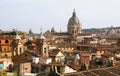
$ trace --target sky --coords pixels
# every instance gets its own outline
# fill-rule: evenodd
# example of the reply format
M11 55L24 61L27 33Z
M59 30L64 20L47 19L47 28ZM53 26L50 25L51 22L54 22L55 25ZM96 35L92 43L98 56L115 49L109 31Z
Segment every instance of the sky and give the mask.
M39 33L41 28L42 28L43 33L44 32L51 29L52 27L56 28L54 29L59 32L60 30L64 32L65 31L67 31L67 26L69 18L72 16L73 9L75 9L77 16L82 25L82 29L89 28L99 28L115 26L120 26L120 0L0 0L0 29L5 30L10 30L15 29L28 32L30 28L31 28L34 33Z

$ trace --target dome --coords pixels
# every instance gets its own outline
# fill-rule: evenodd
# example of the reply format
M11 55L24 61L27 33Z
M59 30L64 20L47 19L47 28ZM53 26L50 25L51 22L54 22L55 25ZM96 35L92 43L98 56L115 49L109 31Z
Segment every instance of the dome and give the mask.
M75 36L76 35L79 33L81 33L81 23L79 21L78 16L77 18L76 13L74 9L72 17L69 19L67 27L68 31L68 33L69 33Z
M72 16L69 20L68 23L68 25L79 25L80 23L78 17L76 15L75 9Z
M51 32L55 32L54 26L53 28L52 26Z
M41 33L39 39L41 39L45 40L46 39L43 35L41 31Z

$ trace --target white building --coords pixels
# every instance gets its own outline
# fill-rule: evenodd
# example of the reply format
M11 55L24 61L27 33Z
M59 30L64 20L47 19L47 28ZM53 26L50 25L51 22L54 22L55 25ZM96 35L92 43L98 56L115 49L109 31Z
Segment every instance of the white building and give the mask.
M12 66L13 64L12 59L10 58L3 58L1 59L0 57L0 62L2 62L3 66L3 68L1 69L7 70L7 69L11 63Z
M71 73L76 72L78 71L74 69L67 65L65 67L64 73Z

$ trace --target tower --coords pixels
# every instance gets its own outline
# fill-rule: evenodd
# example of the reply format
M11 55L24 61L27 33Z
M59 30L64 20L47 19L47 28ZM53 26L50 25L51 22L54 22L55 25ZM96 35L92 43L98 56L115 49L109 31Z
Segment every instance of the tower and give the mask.
M33 36L33 33L31 29L29 31L29 36Z
M14 39L13 40L12 45L13 51L12 52L12 56L21 55L19 54L23 53L23 45L21 41L21 39L16 31L16 35Z
M54 34L55 30L54 27L52 27L51 32L53 32Z
M46 39L41 31L39 38L37 40L37 45L39 49L39 53L38 51L39 55L44 56L48 56L48 46L45 41Z
M75 36L79 33L81 33L81 23L79 21L78 17L76 15L75 8L73 11L72 17L69 19L67 27L68 33L73 34L71 35Z

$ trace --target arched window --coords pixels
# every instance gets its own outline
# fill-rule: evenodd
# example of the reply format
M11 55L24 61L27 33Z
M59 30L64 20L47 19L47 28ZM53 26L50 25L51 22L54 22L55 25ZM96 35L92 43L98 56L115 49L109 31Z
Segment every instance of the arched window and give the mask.
M2 48L0 46L0 52L2 52Z
M76 30L75 33L76 35Z
M5 53L6 52L6 48L4 48Z
M20 48L20 53L22 53L22 48Z
M27 54L25 54L25 57L27 57Z
M46 48L44 48L44 53L46 53Z
M6 59L8 57L6 53L5 55Z
M9 41L7 40L5 40L5 43L9 43Z

